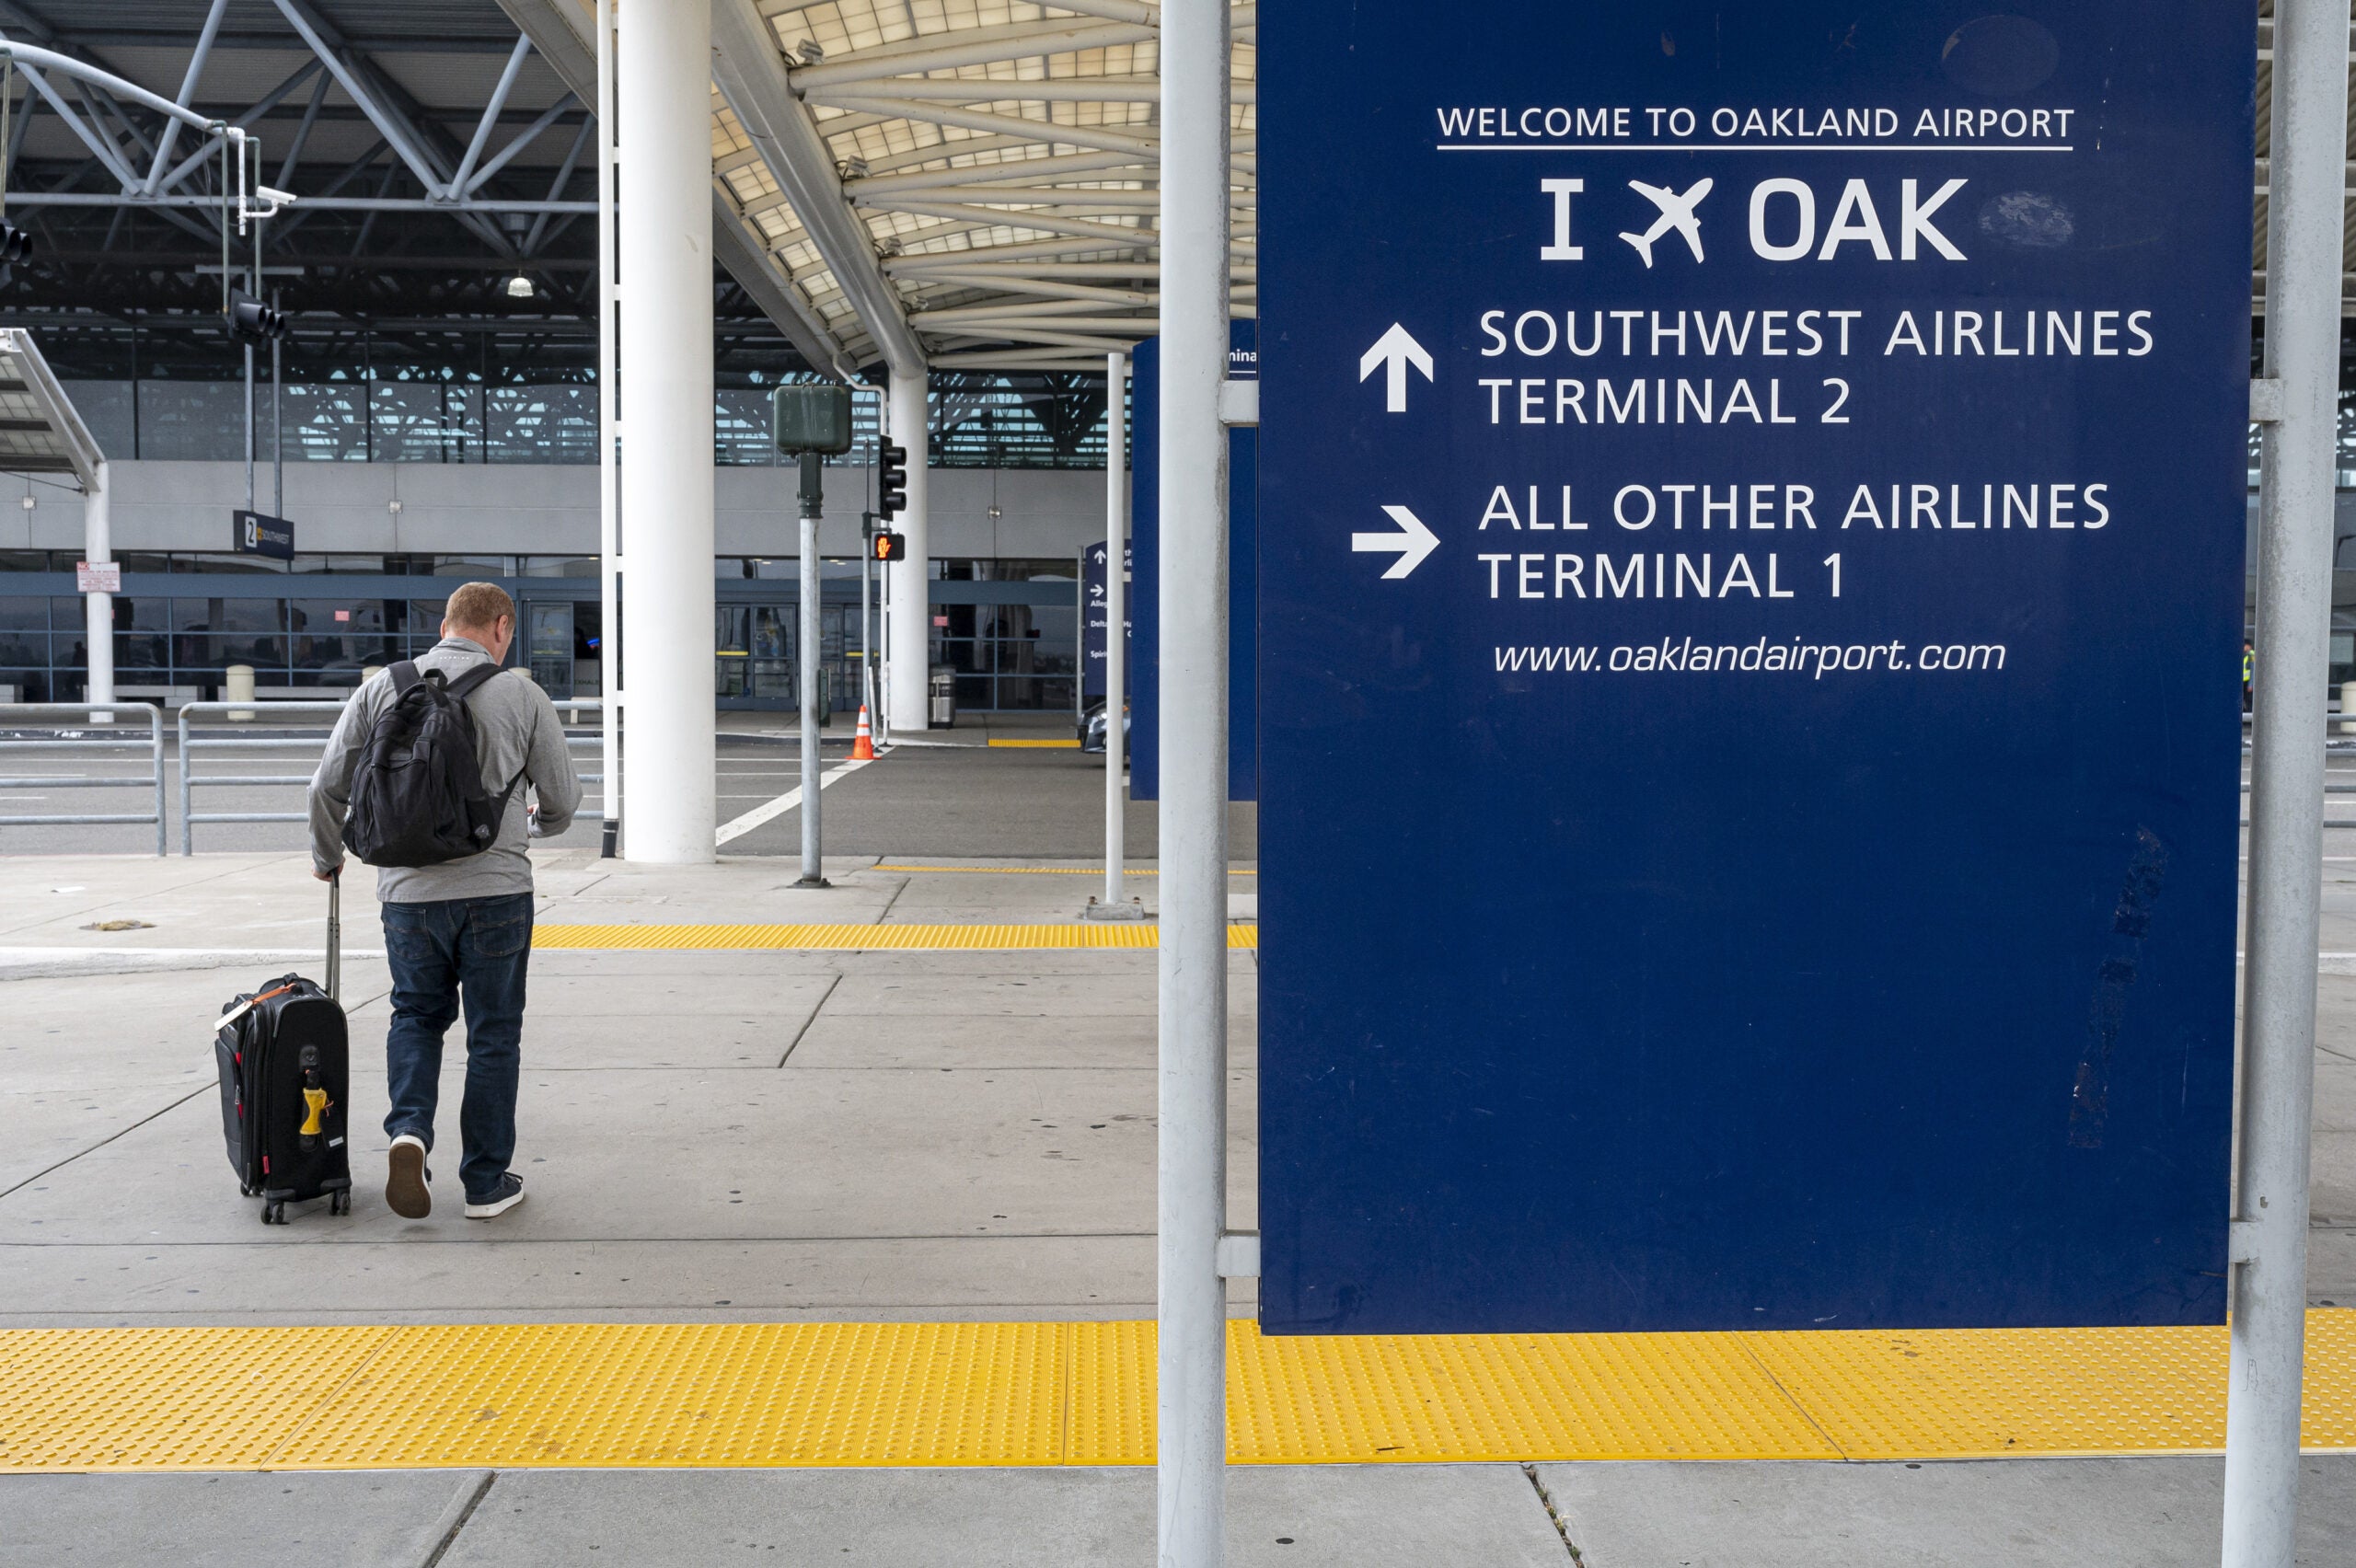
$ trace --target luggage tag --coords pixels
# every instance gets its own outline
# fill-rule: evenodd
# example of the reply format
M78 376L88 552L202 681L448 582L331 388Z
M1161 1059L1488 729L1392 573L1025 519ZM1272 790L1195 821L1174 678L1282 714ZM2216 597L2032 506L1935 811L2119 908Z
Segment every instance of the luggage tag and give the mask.
M216 1033L230 1027L261 1002L292 990L293 986L282 986L273 989L256 995L220 1016L215 1028Z

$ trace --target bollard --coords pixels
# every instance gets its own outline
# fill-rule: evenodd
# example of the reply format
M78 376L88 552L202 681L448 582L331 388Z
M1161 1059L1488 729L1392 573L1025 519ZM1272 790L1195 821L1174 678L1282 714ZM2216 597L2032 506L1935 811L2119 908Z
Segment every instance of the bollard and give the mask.
M223 695L225 701L249 701L255 699L256 674L254 667L244 664L231 664L226 667ZM231 722L250 722L256 715L250 709L229 711L226 716Z
M2343 716L2339 726L2339 733L2356 735L2356 681L2343 682L2339 688L2340 711Z

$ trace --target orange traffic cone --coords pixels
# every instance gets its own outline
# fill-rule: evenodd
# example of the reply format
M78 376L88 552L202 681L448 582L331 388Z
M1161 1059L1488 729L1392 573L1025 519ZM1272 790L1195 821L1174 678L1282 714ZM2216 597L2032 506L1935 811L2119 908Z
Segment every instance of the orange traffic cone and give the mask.
M863 761L873 760L876 755L872 742L869 714L866 705L862 703L859 712L854 744L849 755L850 759Z

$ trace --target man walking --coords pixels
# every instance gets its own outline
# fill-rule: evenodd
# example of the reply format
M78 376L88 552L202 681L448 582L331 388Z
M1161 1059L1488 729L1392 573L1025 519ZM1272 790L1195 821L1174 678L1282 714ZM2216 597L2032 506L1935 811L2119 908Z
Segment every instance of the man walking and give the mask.
M375 863L393 992L387 1043L388 1207L408 1219L430 1214L429 1169L445 1033L465 1006L468 1067L459 1117L467 1217L489 1219L523 1202L522 1180L512 1171L520 1066L520 1037L534 911L528 836L564 831L582 795L559 718L547 696L524 670L500 670L516 631L514 602L495 583L469 582L450 595L435 648L366 682L345 706L308 790L315 873L323 881L339 873L349 841ZM442 692L463 702L480 778L462 780L467 810L483 818L454 852L377 854L371 847L419 824L350 822L355 770L428 755L402 727L443 700ZM364 805L415 797L411 779L363 791ZM537 793L537 809L526 804L525 786Z

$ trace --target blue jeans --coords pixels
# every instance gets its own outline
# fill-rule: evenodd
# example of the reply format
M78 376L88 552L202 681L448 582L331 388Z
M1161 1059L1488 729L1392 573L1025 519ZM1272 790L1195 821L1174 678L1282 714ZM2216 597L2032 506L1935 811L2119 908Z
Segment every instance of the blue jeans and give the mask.
M460 1117L462 1183L470 1201L489 1197L508 1170L514 1149L522 1023L534 910L530 893L495 897L381 905L393 988L387 1048L390 1109L384 1124L388 1137L412 1133L432 1148L445 1033L458 1015L463 993L468 1059Z

